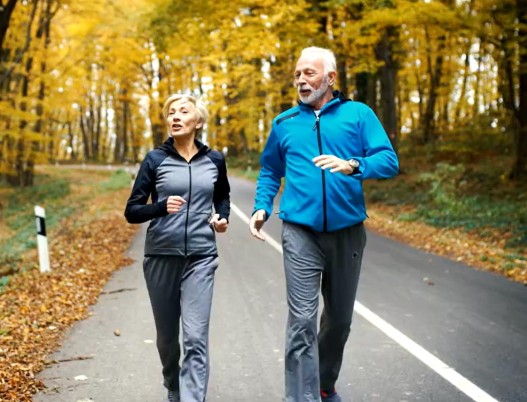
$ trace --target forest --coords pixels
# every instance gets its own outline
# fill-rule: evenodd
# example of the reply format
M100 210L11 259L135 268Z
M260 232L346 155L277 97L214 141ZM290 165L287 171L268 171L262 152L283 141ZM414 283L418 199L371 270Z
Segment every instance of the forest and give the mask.
M292 74L301 49L311 45L329 48L336 53L338 74L336 87L352 100L366 103L377 113L400 158L400 174L393 180L365 182L365 193L371 218L379 211L385 211L386 234L437 252L455 258L469 249L440 243L439 238L419 239L416 223L462 232L501 249L494 253L476 241L465 261L527 283L527 0L290 0L188 1L172 0L96 0L92 1L50 0L0 0L0 231L4 232L2 251L11 271L19 253L13 232L22 236L18 216L24 216L25 231L33 224L18 198L42 193L53 197L73 191L68 187L58 191L52 177L38 176L38 166L67 164L137 166L148 151L166 139L166 127L160 111L168 95L179 92L196 94L206 101L210 117L200 140L226 153L230 173L246 175L253 179L259 168L259 158L275 116L298 102ZM392 232L401 223L401 232Z
M50 363L45 356L57 348L64 331L87 314L87 307L95 302L112 272L129 263L123 254L137 231L125 222L122 214L131 183L128 169L104 170L107 165L132 168L167 137L161 108L168 95L179 92L197 94L206 101L210 117L201 139L215 149L226 150L229 173L256 177L260 156L274 117L297 102L292 73L301 49L310 45L333 49L338 61L337 88L352 100L366 103L377 113L399 156L400 173L395 179L364 182L369 217L367 229L468 266L488 270L527 286L527 0L135 0L0 0L0 312L0 400L26 402L45 385L33 375ZM38 270L33 207L37 202L46 208L53 271L43 280ZM416 279L432 289L431 277Z
M195 93L206 99L211 117L203 139L216 149L228 148L231 159L256 167L273 117L296 102L292 73L301 48L312 45L333 49L338 59L338 88L352 99L367 103L376 111L396 148L400 151L402 172L406 159L418 154L428 161L451 161L462 163L485 160L494 165L496 176L512 182L527 180L527 1L523 0L326 0L243 0L235 1L185 0L97 0L91 1L51 0L1 0L0 5L0 171L2 181L16 187L32 186L36 164L61 162L136 163L166 136L160 108L168 95L175 92Z

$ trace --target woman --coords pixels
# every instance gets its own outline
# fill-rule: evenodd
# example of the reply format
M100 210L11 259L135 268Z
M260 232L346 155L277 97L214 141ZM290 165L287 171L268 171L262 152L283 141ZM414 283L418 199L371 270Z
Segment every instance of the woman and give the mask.
M125 215L129 223L142 223L150 220L145 243L144 274L153 311L157 334L157 345L163 368L164 385L168 390L168 401L201 402L205 400L209 374L208 333L213 290L214 272L218 265L218 256L214 232L222 233L227 230L230 208L229 185L224 157L220 152L212 150L197 140L208 117L204 104L193 96L176 94L169 97L163 108L163 115L166 120L169 137L163 145L148 152L142 163L126 206ZM179 324L182 320L183 357L180 365ZM150 196L153 203L146 204ZM215 214L211 213L214 205Z

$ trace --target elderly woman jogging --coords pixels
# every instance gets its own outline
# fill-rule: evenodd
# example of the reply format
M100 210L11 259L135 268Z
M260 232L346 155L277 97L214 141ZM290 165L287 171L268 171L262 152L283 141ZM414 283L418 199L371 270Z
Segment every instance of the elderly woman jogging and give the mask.
M157 347L161 359L164 384L168 391L168 401L201 402L205 400L209 375L208 336L215 270L218 266L218 255L215 236L215 232L221 233L227 231L230 208L230 190L224 157L220 152L211 149L197 140L209 115L202 101L192 96L176 94L168 98L163 109L169 136L165 143L147 153L142 163L126 206L125 215L129 223L141 223L150 221L146 236L143 268L157 331ZM183 357L179 340L180 320L182 329Z

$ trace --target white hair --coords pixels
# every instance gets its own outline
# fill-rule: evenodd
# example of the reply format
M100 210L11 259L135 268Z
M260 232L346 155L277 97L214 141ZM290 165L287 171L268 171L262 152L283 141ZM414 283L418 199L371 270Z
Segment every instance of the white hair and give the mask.
M336 72L336 59L334 54L331 50L319 47L306 47L301 52L301 57L306 56L314 56L322 59L324 66L326 74L330 72Z

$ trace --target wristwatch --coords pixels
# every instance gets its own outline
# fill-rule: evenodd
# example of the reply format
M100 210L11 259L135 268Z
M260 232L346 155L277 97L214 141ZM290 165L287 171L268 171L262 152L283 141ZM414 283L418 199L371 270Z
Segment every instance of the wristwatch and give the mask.
M354 171L360 166L359 161L358 161L354 159L350 159L349 158L348 163L353 170Z

